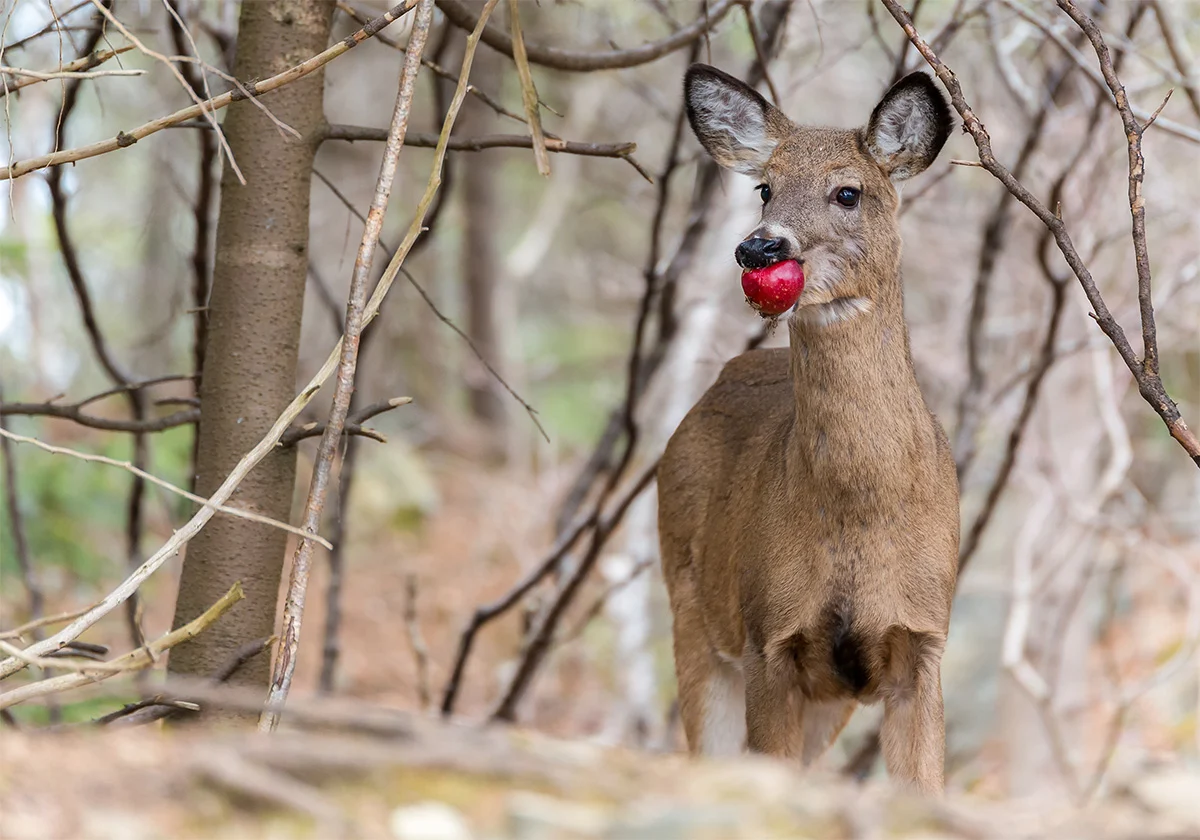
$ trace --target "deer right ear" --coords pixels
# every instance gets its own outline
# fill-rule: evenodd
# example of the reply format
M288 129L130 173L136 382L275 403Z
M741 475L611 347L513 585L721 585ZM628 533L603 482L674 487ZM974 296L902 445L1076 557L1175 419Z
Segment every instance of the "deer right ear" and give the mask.
M761 178L771 154L782 137L781 127L787 124L786 117L771 105L755 90L741 81L709 65L692 64L685 75L684 90L687 115L694 133L710 155L719 165L747 175Z

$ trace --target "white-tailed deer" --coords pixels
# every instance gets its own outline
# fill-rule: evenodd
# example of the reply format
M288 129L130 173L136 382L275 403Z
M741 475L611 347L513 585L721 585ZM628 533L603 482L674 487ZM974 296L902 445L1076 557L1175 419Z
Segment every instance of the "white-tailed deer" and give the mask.
M959 530L957 481L945 434L926 406L915 378L903 309L897 183L923 171L938 155L953 126L948 107L929 76L915 72L894 85L876 106L865 129L849 130L797 126L744 83L706 65L692 65L685 78L686 109L694 132L716 163L757 179L764 203L762 223L734 252L745 270L791 259L801 262L806 284L789 318L790 349L754 350L733 359L682 422L666 449L658 472L662 561L674 619L674 647L682 718L691 752L722 755L748 749L812 762L827 749L859 703L883 701L882 750L892 778L929 794L943 788L944 726L940 668L955 585Z

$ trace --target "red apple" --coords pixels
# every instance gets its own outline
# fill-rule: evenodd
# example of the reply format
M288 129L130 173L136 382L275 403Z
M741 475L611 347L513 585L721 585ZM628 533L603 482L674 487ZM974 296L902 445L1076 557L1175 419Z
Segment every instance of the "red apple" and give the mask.
M795 260L785 260L768 266L745 271L742 275L742 287L749 305L766 318L776 316L789 310L795 305L803 290L804 284L804 275L801 265Z

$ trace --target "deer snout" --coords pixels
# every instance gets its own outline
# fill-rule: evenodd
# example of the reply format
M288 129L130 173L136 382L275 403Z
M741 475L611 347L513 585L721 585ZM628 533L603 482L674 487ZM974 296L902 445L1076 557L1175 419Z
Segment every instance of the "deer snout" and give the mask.
M741 242L735 250L735 258L740 267L747 270L765 267L781 261L788 258L788 241L783 238L769 238L757 236L751 236Z

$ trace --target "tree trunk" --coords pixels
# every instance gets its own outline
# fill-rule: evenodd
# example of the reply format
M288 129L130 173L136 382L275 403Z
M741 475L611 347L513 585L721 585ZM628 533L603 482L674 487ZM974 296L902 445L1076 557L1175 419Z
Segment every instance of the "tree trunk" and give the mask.
M298 131L303 139L282 135L262 111L249 102L233 105L224 124L226 137L247 183L243 187L227 162L223 176L214 270L208 314L208 341L202 385L196 484L199 495L210 496L245 453L259 441L295 394L297 357L308 259L310 179L323 119L323 73L316 73L263 100L274 115ZM183 567L173 626L178 627L195 618L240 580L247 600L198 638L173 649L168 668L175 673L205 677L226 661L240 644L272 634L286 544L284 531L219 514L190 544ZM242 3L237 40L236 78L247 81L272 75L327 47L333 0L269 0ZM289 519L295 475L295 451L288 449L269 456L242 483L231 503L278 520ZM265 688L269 677L268 657L256 657L240 669L230 682Z
M460 250L467 333L480 353L497 371L503 371L503 352L497 306L498 288L503 281L503 262L498 259L495 230L498 216L494 211L494 183L498 170L499 159L482 154L463 156L460 164L464 221L464 247ZM489 439L488 449L495 455L504 451L506 413L499 385L473 355L466 354L469 405L472 417L485 426ZM494 127L490 114L479 103L471 102L464 110L458 132L465 136L486 133ZM479 78L491 81L497 88L503 65L497 52L484 50L475 57L475 72Z

